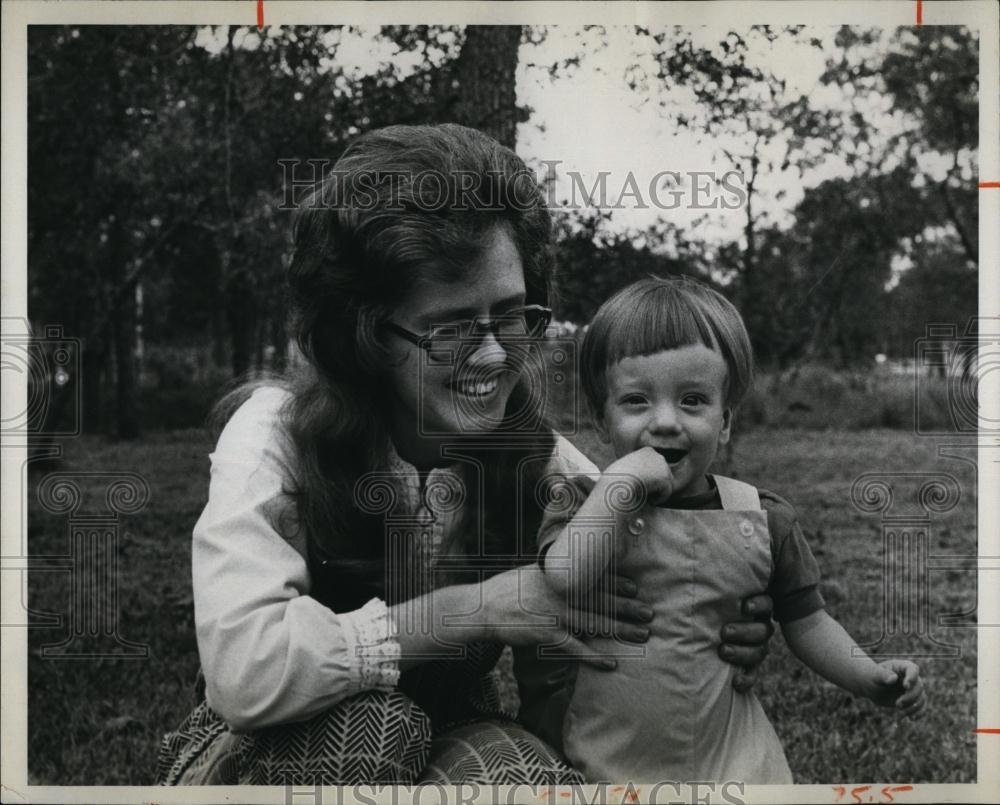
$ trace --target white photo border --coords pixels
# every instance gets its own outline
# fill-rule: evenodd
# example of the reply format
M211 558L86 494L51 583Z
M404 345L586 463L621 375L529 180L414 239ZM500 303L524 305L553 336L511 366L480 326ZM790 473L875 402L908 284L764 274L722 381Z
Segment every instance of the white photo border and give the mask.
M338 24L560 24L571 18L575 25L743 25L760 24L820 26L846 24L892 27L914 25L920 12L923 25L966 25L980 33L980 111L979 182L1000 182L1000 6L990 0L857 2L626 2L307 2L267 0L264 4L265 25ZM2 317L27 319L27 114L27 26L48 24L257 25L256 0L225 2L45 2L41 0L13 0L2 4L2 234L3 273ZM2 641L2 796L3 802L70 803L206 803L407 802L414 792L366 787L338 791L336 787L323 788L322 797L309 797L307 788L239 787L38 786L27 783L27 629L5 627ZM982 623L1000 625L1000 586L981 560L1000 557L999 462L991 451L1000 446L1000 437L980 435L978 537L980 559L978 612ZM978 782L970 785L918 784L895 799L900 803L955 801L984 803L1000 801L1000 734L979 734L977 754ZM1000 317L1000 191L1000 187L979 190L980 317ZM25 517L20 478L26 455L25 446L5 442L2 452L2 557L20 556ZM984 626L978 633L978 726L1000 729L1000 633ZM746 786L746 802L789 803L837 801L832 785ZM9 624L25 616L17 574L4 573L1 623ZM26 384L17 376L4 379L2 395L13 405L26 400ZM981 399L983 422L1000 419L1000 399ZM479 801L489 801L506 790L527 792L524 786L482 790ZM455 802L470 802L470 786L454 788ZM856 781L857 785L874 785L864 796L876 795L882 783Z

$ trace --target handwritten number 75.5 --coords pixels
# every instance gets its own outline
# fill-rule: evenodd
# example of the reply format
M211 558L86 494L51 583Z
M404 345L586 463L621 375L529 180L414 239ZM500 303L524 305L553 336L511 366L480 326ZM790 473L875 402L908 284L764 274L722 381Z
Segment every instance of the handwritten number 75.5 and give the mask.
M857 786L849 790L843 786L833 786L834 790L837 794L835 802L840 802L848 793L854 803L894 803L894 794L912 790L914 786L908 785L899 786L884 786L876 793L872 791L873 786Z

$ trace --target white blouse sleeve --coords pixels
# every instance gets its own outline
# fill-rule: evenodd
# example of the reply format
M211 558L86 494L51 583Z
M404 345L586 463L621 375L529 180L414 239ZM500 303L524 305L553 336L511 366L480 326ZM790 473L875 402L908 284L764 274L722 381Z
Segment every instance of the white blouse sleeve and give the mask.
M392 689L398 682L399 649L385 603L374 598L358 611L337 614L311 597L303 539L294 526L294 506L286 491L292 476L277 415L286 393L272 388L258 390L231 418L212 455L209 500L193 531L193 582L196 630L208 705L236 730L248 730L307 718L364 689Z

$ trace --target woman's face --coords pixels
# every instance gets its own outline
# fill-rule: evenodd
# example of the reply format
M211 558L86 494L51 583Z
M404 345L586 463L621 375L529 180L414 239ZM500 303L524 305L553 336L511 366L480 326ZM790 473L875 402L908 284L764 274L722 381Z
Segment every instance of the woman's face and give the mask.
M427 351L390 332L386 337L396 360L388 370L388 383L392 394L390 431L399 454L415 463L434 463L440 460L439 450L442 443L457 436L494 430L501 421L511 392L517 380L517 369L508 353L488 330L481 335L476 332L456 343L454 349ZM421 278L405 302L398 307L390 319L395 324L422 336L435 326L469 319L498 317L525 303L526 290L522 262L515 244L505 227L494 229L480 258L470 266L463 279L454 283Z

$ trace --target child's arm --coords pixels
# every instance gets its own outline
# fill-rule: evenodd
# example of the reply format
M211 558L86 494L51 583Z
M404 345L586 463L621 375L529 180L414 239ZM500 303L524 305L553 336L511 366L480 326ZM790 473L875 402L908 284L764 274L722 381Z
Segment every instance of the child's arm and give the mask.
M629 515L614 509L610 502L616 496L608 494L614 485L626 481L631 487L631 493L655 502L669 497L673 485L669 466L663 456L651 448L643 448L620 459L609 466L569 523L563 527L546 551L543 566L547 582L556 592L581 594L593 588L606 571L613 555L619 557L623 556Z
M845 629L824 610L820 610L806 617L782 625L782 630L786 641L796 656L818 674L849 692L872 699L877 704L889 707L895 706L908 716L917 715L925 706L925 694L918 667L914 663L903 660L893 660L877 663L867 656L852 656L852 650L856 645Z

